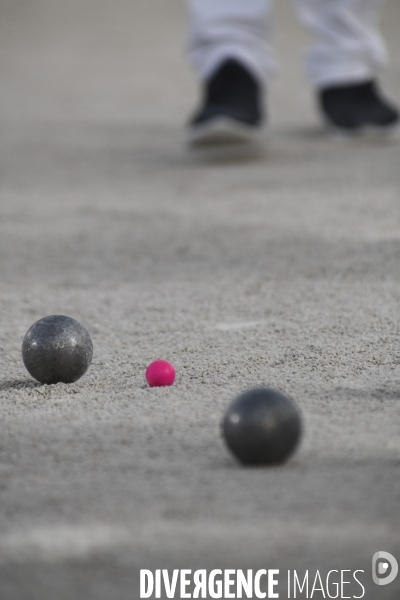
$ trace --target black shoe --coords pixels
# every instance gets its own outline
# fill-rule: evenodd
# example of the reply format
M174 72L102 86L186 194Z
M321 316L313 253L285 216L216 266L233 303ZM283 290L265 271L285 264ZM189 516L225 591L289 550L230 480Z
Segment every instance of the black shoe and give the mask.
M190 122L189 141L194 144L222 143L247 141L253 138L260 128L262 121L261 96L261 87L255 78L247 69L234 59L230 59L224 62L221 66L205 84L203 105Z
M330 87L321 91L319 95L319 102L323 113L329 125L337 130L349 133L359 133L369 129L382 132L392 131L399 123L399 112L382 97L377 85L373 80L362 84Z

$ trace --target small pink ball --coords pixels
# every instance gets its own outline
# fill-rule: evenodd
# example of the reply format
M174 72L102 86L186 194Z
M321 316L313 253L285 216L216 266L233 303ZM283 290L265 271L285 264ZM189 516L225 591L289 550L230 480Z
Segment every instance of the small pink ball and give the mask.
M146 371L146 379L150 387L155 387L170 386L174 384L176 374L175 369L172 364L163 360L159 360L154 362L149 365Z

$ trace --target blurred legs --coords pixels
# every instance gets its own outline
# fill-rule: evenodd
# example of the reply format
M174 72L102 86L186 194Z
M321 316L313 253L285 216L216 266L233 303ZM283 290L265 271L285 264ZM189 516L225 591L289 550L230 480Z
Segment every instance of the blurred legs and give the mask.
M189 47L189 56L199 73L202 79L208 79L226 59L232 58L237 60L250 70L259 79L263 79L271 74L275 68L275 62L268 42L271 20L270 16L272 4L271 0L189 0L190 20Z
M320 88L336 85L362 82L375 79L377 73L386 63L387 56L384 42L379 32L378 25L379 9L383 0L292 0L301 21L305 25L315 33L317 37L316 42L307 54L306 65L309 76L315 87Z
M268 43L271 26L272 0L189 0L191 20L189 46L190 57L203 81L203 102L191 123L194 141L247 136L260 126L263 116L262 92L265 83L276 68L273 54ZM379 10L383 0L292 0L300 21L316 35L315 42L307 53L306 66L311 82L316 89L322 113L329 124L346 131L359 131L368 125L384 131L398 123L398 111L382 95L376 80L379 70L385 66L387 59L385 44L378 27Z

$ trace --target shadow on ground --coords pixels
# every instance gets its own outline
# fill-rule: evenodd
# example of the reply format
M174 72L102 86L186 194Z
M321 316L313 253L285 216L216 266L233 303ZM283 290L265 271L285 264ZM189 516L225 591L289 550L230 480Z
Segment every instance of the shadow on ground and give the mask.
M41 384L35 381L28 379L13 379L9 380L5 379L0 381L0 391L19 390L34 389L41 386Z

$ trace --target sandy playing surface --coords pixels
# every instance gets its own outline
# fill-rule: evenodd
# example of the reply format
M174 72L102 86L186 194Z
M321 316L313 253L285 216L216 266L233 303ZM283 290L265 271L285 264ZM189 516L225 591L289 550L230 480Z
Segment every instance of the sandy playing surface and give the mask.
M243 150L192 151L185 146L183 124L197 101L196 83L183 58L185 7L178 1L100 0L0 0L1 95L0 104L0 600L137 600L139 568L218 568L364 569L368 600L398 600L400 583L377 587L371 581L371 555L382 549L400 558L400 342L400 146L394 142L333 140L323 135L298 55L307 40L285 5L278 10L276 39L283 70L268 96L269 128L260 145ZM262 385L277 387L292 396L302 408L305 432L301 449L285 467L271 469L241 469L229 455L220 437L220 421L230 399L247 388ZM67 314L84 323L94 342L94 362L86 375L74 385L39 386L25 372L19 351L23 335L32 323L47 314ZM400 4L390 0L384 12L383 24L393 59L383 79L387 94L400 99ZM171 389L148 389L144 379L145 366L159 357L171 361L177 369L177 384Z

